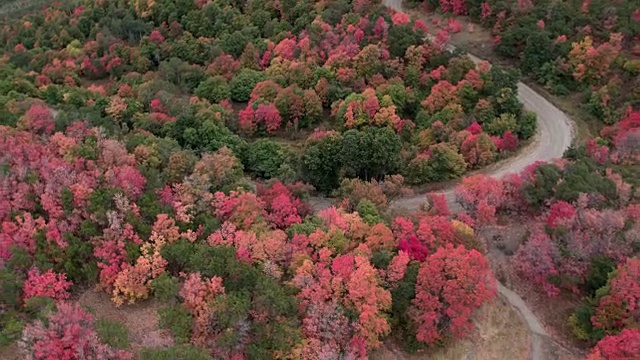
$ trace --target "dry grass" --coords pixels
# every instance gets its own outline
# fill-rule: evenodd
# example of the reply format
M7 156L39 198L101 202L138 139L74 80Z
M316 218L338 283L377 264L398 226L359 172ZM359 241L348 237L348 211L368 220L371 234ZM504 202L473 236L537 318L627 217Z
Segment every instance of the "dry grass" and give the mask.
M524 360L529 358L530 338L527 328L517 312L498 298L494 303L484 306L476 316L474 330L468 338L456 342L445 348L432 352L412 355L404 353L391 345L387 345L382 349L371 356L372 360L454 360L460 359L493 360L497 359Z
M101 291L89 290L82 294L78 300L80 304L89 308L93 311L96 318L103 318L116 321L126 326L128 330L132 350L137 350L141 348L151 348L164 347L172 345L173 341L168 331L159 328L158 321L157 310L163 305L155 300L146 301L130 305L124 305L117 308L107 293Z
M24 358L24 355L20 350L17 344L18 343L14 343L8 346L0 347L0 360L20 360Z

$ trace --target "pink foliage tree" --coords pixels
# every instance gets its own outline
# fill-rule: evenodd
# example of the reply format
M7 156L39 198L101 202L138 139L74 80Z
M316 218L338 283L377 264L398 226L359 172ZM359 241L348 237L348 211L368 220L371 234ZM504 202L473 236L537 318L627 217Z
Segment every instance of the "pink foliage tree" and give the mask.
M266 204L267 220L276 227L284 229L295 223L301 223L304 217L312 212L309 205L303 201L292 192L290 188L294 188L298 185L286 186L277 180L268 187L261 184L258 185L258 196Z
M626 329L616 335L608 335L598 342L587 358L587 360L617 360L634 359L640 352L640 330L636 329Z
M428 247L423 244L418 238L417 236L413 235L405 239L399 241L398 248L409 255L411 259L422 262L426 259L429 254Z
M58 303L56 312L49 315L46 324L38 320L33 324L28 325L24 330L20 345L26 352L26 359L33 360L53 360L66 359L70 360L93 359L132 360L134 355L124 350L116 350L105 344L101 343L94 329L94 320L93 316L77 305L62 302Z
M425 262L420 267L416 284L416 295L410 310L410 315L417 327L417 340L427 344L432 344L442 338L445 334L449 333L456 337L464 336L472 327L471 316L480 306L494 297L496 293L496 283L485 257L475 250L467 250L461 246L455 248L451 245L442 247Z
M25 129L37 133L51 134L55 126L55 122L51 110L44 105L38 104L33 104L27 111L20 121L19 125Z
M72 285L72 282L66 280L66 275L55 273L50 269L43 273L40 272L37 268L33 267L28 271L23 290L24 294L24 301L28 301L31 297L47 297L56 300L64 300L69 298L69 289Z
M264 129L268 134L272 134L280 128L282 123L282 119L278 110L274 104L268 103L259 103L254 110L254 105L250 103L245 110L239 111L239 126L246 133L251 134L258 129Z

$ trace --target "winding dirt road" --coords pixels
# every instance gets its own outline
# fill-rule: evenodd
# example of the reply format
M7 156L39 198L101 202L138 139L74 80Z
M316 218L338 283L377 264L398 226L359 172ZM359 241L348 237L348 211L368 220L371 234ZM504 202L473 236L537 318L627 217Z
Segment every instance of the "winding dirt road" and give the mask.
M540 161L546 162L563 156L564 152L571 144L573 137L573 128L572 123L568 116L546 99L524 83L518 82L518 98L524 105L525 109L535 112L537 116L537 133L534 140L525 148L520 151L517 156L507 159L495 165L486 174L499 178L512 173L519 173L531 164ZM400 211L417 211L425 201L425 197L422 193L399 199L390 204L390 209ZM317 197L310 199L315 210L323 209L331 206L331 202L328 198ZM460 206L455 201L452 187L441 191L446 197L452 211L460 210ZM383 0L384 5L397 11L402 11L401 0ZM475 63L483 61L475 56L468 54ZM456 48L452 45L448 45L447 50L453 52Z
M538 127L535 139L516 156L499 163L486 173L488 175L500 178L509 174L521 172L529 165L539 161L545 162L562 157L566 149L571 145L573 137L573 128L572 123L568 116L539 94L524 83L518 82L518 97L526 109L536 113ZM531 360L546 360L545 349L547 343L553 343L553 339L548 334L540 322L528 307L521 297L499 283L498 290L500 296L518 311L526 322L532 337ZM408 211L417 211L426 200L424 194L419 194L408 197L398 199L390 205L391 210ZM439 192L445 194L452 212L461 209L455 201L452 187ZM326 198L314 198L310 201L316 211L331 206L331 200ZM383 0L384 5L397 11L402 11L402 0ZM476 63L483 61L470 54L470 58ZM447 50L453 52L456 48L452 45L448 45Z
M488 175L500 178L506 175L520 172L533 163L539 161L547 162L553 159L560 158L571 144L573 136L573 130L572 123L568 116L539 94L524 83L518 82L518 98L524 105L526 109L536 113L538 122L536 138L514 158L507 159L491 171ZM395 210L415 211L424 203L425 199L423 195L416 195L398 200L390 206ZM452 188L443 191L453 211L460 208L455 201ZM383 0L384 5L397 11L402 11L402 0ZM477 64L483 60L470 54L468 56ZM446 49L451 52L455 51L455 46L449 44Z

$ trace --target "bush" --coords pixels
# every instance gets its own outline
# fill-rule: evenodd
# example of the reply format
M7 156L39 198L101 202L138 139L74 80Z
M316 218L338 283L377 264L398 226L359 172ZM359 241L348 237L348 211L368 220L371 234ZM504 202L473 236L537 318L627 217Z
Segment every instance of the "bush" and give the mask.
M39 297L35 296L37 297L32 297L25 302L26 310L29 315L35 318L42 319L48 314L55 309L55 300L49 297Z
M431 153L429 156L423 155L419 155L409 163L406 170L407 172L408 181L413 184L423 184L432 181L443 181L459 177L463 174L466 169L466 163L463 156L453 148L444 144L439 144L431 147Z
M429 156L419 155L411 160L408 164L406 168L406 173L407 181L411 184L417 185L427 183L431 178L431 169L429 165Z
M0 319L2 326L0 332L0 346L6 346L11 344L19 339L23 331L24 325L18 318L12 316L8 317L4 316Z
M610 273L615 270L616 262L608 257L602 256L598 256L591 259L591 263L588 269L584 285L586 291L590 294L595 295L596 291L607 284L608 278Z
M409 310L415 297L416 290L415 285L417 280L420 263L412 262L407 268L404 278L398 284L396 288L391 291L392 297L392 314L391 318L392 332L395 338L399 340L404 349L410 353L414 353L418 350L425 348L423 344L417 341L416 336L416 332L417 328L409 316Z
M246 168L258 177L266 179L277 177L280 169L285 162L285 153L283 148L275 142L267 139L259 139L249 145Z
M605 335L605 331L594 327L591 321L592 318L595 314L595 306L592 298L587 298L584 303L580 304L574 311L574 313L569 317L568 322L570 328L573 334L577 339L594 343L601 339Z
M535 134L537 126L537 116L534 112L528 111L524 111L519 120L518 127L516 133L519 139L526 140L530 138Z
M98 336L102 342L116 349L125 349L130 347L128 329L124 325L116 321L105 319L96 320L95 329Z
M380 215L376 207L370 200L366 199L362 199L358 204L356 209L358 213L364 222L372 226L379 223L383 223L383 219Z
M174 299L177 297L179 289L179 283L177 278L173 277L166 273L163 273L157 278L153 281L152 286L154 293L155 297L162 301L169 301Z
M495 136L502 136L505 132L510 131L514 131L518 126L516 118L513 114L503 113L498 117L494 118L490 123L485 124L485 129L488 134Z
M217 76L213 77L210 77L200 83L193 93L200 98L206 99L212 103L218 103L223 100L230 98L231 94L230 88L225 79L221 76Z
M0 304L13 308L18 308L21 303L21 299L23 284L23 280L14 273L7 270L9 269L2 269L0 272Z
M179 344L182 343L188 343L191 337L191 333L193 320L189 311L181 305L176 304L169 307L163 308L158 310L159 319L159 323L161 327L169 330L175 342Z
M234 76L230 82L231 100L239 102L244 102L249 101L251 93L256 85L260 82L264 80L264 73L250 69L244 68Z

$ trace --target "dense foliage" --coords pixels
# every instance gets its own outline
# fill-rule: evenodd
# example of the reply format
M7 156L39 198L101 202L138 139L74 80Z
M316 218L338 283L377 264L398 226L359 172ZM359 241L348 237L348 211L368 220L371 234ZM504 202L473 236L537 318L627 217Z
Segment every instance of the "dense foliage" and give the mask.
M134 130L145 130L157 136L172 138L182 147L197 152L213 152L225 146L232 150L249 172L259 177L307 181L325 193L337 188L342 176L381 180L385 175L404 174L413 185L459 177L467 170L482 167L515 150L519 140L528 140L535 132L535 116L523 110L516 97L517 74L484 64L477 66L464 55L444 52L446 35L431 43L423 40L428 26L403 14L392 14L375 1L323 3L317 6L308 1L282 6L277 2L261 1L228 4L224 1L139 1L126 4L108 1L78 5L59 3L9 23L0 32L0 38L6 45L2 50L1 123L51 134L81 119L104 128L108 134L126 134ZM40 98L43 102L23 115L26 98ZM251 143L257 138L267 136L283 141ZM57 108L55 119L47 110L47 105ZM321 141L329 133L335 141Z
M0 32L3 41L0 98L0 280L2 290L0 339L3 345L19 339L25 356L39 359L166 358L274 359L363 358L391 335L411 350L439 345L446 338L464 336L471 326L471 315L494 296L496 284L468 216L454 217L440 197L433 209L407 217L388 218L385 212L390 202L408 193L403 174L414 184L461 176L468 168L482 167L516 148L517 140L531 137L535 120L515 98L516 74L481 64L478 68L464 56L443 53L443 42L424 42L425 25L369 2L316 4L308 2L142 1L132 2L98 1L78 5L56 4L7 24ZM113 335L123 326L95 319L71 300L81 289L97 284L120 307L154 298L164 304L158 312L159 324L170 332L176 346L163 350L122 350L127 339ZM338 196L338 206L313 213L306 199L312 188ZM467 265L462 273L449 265L452 260Z
M523 174L503 180L475 176L464 179L455 195L468 213L451 214L444 196L429 195L430 207L409 216L388 217L389 202L411 192L404 185L453 179L507 155L535 133L535 117L516 100L518 73L471 62L465 55L443 52L448 35L442 32L432 43L425 40L426 25L371 2L134 0L54 4L2 26L0 68L0 345L20 339L25 356L40 359L163 358L276 359L364 358L390 336L410 350L436 346L468 333L474 311L494 297L496 284L475 231L494 222L500 210L544 212L529 242L518 251L518 272L555 295L560 290L598 291L590 309L605 337L597 349L603 357L616 342L635 336L626 332L636 313L622 289L638 280L632 255L637 251L636 226L640 220L632 174L620 167L636 162L638 114L633 112L567 161L532 167ZM161 350L142 350L140 354L118 349L105 324L71 301L80 290L96 284L120 307L154 298L165 305L158 311L159 323L170 331L176 346ZM337 205L314 213L306 199L312 190L336 195Z
M335 354L364 356L397 328L409 337L401 340L431 345L444 336L462 336L470 326L469 316L495 294L495 282L470 226L452 218L445 204L437 212L419 213L414 219L398 217L389 225L379 213L390 200L405 193L401 178L390 177L378 183L355 180L342 184L343 208L332 207L314 214L303 198L310 187L299 183L285 185L279 181L258 184L255 192L242 188L241 164L226 147L204 156L181 170L186 173L179 182L169 183L175 168L169 161L150 161L141 149L161 146L164 140L145 132L126 135L124 142L104 137L98 129L78 123L49 136L6 127L2 128L3 184L3 200L1 248L4 321L19 321L21 307L35 299L67 300L76 286L97 281L119 307L153 297L178 304L160 311L161 323L170 328L176 342L189 342L206 349L214 358L281 358L291 355L305 358ZM96 353L89 358L131 356L99 343L93 334L93 319L79 307L61 302L56 313L48 321L27 326L23 338L26 350L36 358L81 358L79 353ZM415 315L393 319L394 289L412 287L414 295L400 294L405 312ZM408 267L421 267L417 279L404 280ZM171 158L183 151L174 143L163 156ZM433 280L457 276L458 281L445 284ZM453 260L468 267L467 273L450 265ZM132 142L143 143L130 152L126 146ZM348 210L357 207L362 214Z
M494 40L494 47L499 55L517 62L522 71L540 84L559 94L564 95L578 91L584 94L581 98L587 110L596 118L606 124L616 123L629 105L637 110L640 106L640 57L640 5L635 1L581 0L560 1L542 0L426 0L421 3L432 9L437 9L459 15L469 15L471 19L491 29Z

